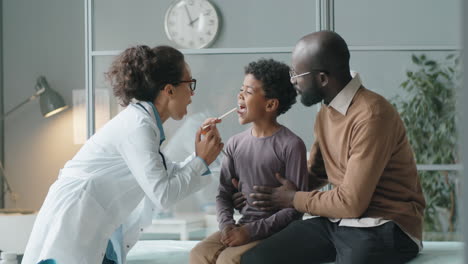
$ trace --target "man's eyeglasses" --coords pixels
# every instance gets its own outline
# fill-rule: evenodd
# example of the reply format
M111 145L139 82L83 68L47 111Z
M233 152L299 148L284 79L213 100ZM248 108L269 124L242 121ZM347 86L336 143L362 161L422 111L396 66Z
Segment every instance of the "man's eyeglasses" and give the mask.
M190 80L180 81L176 83L173 84L176 85L177 85L181 83L189 83L189 87L192 92L195 91L196 87L197 80L196 79L192 79Z
M296 78L307 75L312 73L312 71L322 72L326 74L329 74L329 72L325 70L316 69L312 69L310 72L306 72L299 74L298 74L293 70L291 70L289 71L290 79L293 80Z

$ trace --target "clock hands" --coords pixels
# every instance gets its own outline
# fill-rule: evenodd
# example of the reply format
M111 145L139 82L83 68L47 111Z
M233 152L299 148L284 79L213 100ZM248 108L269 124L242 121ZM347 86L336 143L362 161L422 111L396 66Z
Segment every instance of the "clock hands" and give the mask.
M192 27L194 26L193 24L199 20L199 17L196 18L192 20L190 13L188 9L187 4L185 4L184 7L186 11L189 21L190 21L188 25Z
M190 15L187 5L185 4L184 6L188 17L190 22L189 24L192 28L193 26L193 21Z
M199 18L198 16L197 18L190 22L189 25L193 27L193 24L200 19Z

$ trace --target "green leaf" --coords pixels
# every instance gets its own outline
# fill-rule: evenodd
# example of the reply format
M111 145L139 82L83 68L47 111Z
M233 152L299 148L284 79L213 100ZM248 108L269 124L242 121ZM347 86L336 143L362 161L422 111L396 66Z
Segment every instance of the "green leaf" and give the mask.
M409 82L409 80L404 81L401 85L401 87L406 88Z
M436 62L432 60L429 60L425 62L424 65L429 66L435 66L436 64Z

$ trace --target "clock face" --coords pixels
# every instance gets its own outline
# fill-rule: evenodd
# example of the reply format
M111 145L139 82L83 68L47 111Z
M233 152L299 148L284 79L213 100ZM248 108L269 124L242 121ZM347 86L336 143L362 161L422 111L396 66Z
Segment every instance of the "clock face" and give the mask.
M215 39L219 28L219 19L217 11L209 1L205 0L178 0L173 3L166 12L165 23L165 28L168 38L180 47L192 49L208 47Z

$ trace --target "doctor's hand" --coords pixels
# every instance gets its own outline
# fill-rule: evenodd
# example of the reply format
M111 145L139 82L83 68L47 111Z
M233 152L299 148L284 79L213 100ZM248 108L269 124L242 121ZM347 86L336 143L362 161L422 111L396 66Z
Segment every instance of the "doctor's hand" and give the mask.
M209 125L215 125L222 122L222 120L217 118L209 118L205 120L201 126L202 130L202 135L204 135L209 131L211 130L211 126ZM216 127L217 134L219 137L219 132Z
M255 193L251 193L250 195L253 199L253 205L265 211L269 211L277 209L288 208L293 208L293 202L296 191L297 193L297 188L295 184L288 180L284 178L278 173L275 174L276 178L282 185L279 187L274 188L265 186L254 186Z
M198 128L195 139L195 149L196 155L203 159L208 165L212 163L216 158L219 154L224 146L219 135L219 133L214 124L210 124L210 130L205 134L203 138L201 137L202 132L202 128Z

